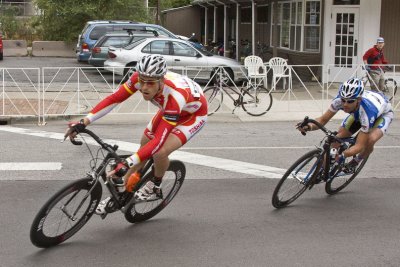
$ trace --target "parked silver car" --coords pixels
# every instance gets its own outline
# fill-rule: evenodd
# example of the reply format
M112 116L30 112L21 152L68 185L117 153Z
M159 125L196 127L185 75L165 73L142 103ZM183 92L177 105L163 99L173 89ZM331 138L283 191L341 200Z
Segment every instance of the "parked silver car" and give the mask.
M191 78L204 80L208 80L212 77L217 67L224 67L225 71L229 74L230 78L235 81L243 80L245 77L245 72L240 63L232 59L215 55L205 50L200 50L196 48L187 41L179 39L158 37L160 38L149 38L136 41L123 48L116 48L110 47L108 57L110 58L104 62L104 69L113 72L118 75L123 75L125 80L130 76L135 69L136 64L142 56L150 54L158 54L163 56L167 61L168 69L180 73L184 74Z

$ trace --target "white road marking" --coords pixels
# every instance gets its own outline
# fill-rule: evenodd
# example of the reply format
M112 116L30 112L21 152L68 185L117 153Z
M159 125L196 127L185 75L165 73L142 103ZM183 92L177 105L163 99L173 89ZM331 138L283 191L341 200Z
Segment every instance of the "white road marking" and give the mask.
M0 163L0 171L12 171L10 170L17 171L38 171L57 170L61 170L62 166L62 163L58 162L2 162L4 163Z
M273 167L234 160L220 158L211 156L207 156L183 151L184 147L172 154L171 158L177 159L189 163L209 167L250 175L267 178L281 178L286 171L286 169L277 168ZM47 138L59 140L63 140L64 134L60 133L42 131L6 126L1 126L0 131L3 131L21 134ZM126 151L130 153L139 149L139 144L109 139L104 139L103 141L110 144L117 144L120 150ZM210 147L206 148L202 147L197 149L251 149L251 147L238 148L238 147L230 148L232 147ZM295 149L293 148L302 149L312 148L312 146L308 147L264 147L264 149L278 149L286 148ZM85 139L88 144L99 145L89 137L85 138ZM376 148L400 148L400 146L376 146ZM201 179L206 179L209 177L206 176ZM196 149L195 147L190 149ZM260 148L253 148L256 149Z
M188 163L235 172L267 178L281 178L286 169L277 168L268 166L221 158L211 156L207 156L183 151L175 151L171 156L171 158L180 160ZM64 134L60 133L42 131L6 126L1 126L0 131L10 132L14 133L47 138L59 140L63 140ZM120 150L128 151L130 153L139 149L139 144L109 139L104 139L103 141L110 144L117 144ZM89 137L85 138L85 139L88 144L99 145ZM209 177L204 176L204 180Z

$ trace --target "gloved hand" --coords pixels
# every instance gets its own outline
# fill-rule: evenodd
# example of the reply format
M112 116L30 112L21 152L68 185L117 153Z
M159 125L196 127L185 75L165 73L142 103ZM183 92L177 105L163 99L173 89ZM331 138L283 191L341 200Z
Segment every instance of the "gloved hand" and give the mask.
M364 65L364 69L369 72L371 71L371 67L368 65Z
M123 177L134 164L133 164L132 160L128 157L129 158L125 159L118 163L114 169L114 175L118 176L119 177Z
M114 175L118 177L122 177L127 173L129 169L128 164L124 159L123 161L119 162L114 169Z
M308 124L302 127L301 126L302 122L303 123L303 121L296 124L296 130L297 128L300 132L305 133L306 131L310 131L310 126Z
M75 138L77 134L84 130L86 127L86 125L84 123L84 119L82 119L78 122L72 122L68 123L68 128L64 136L64 138L65 140L68 136L73 139L74 138Z
M346 158L343 153L339 155L336 157L336 162L340 165L344 163Z

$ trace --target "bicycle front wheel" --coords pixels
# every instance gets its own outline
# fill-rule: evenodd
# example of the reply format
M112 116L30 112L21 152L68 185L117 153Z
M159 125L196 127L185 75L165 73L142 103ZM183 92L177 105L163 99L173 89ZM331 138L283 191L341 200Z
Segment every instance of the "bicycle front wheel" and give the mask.
M315 170L320 170L322 163L319 149L314 149L304 155L295 162L286 172L277 185L273 193L272 200L272 205L276 208L281 208L285 207L297 199L308 187L314 176L319 173Z
M222 104L223 100L223 94L220 88L215 86L207 88L204 92L204 94L207 100L208 104L208 115L211 115L218 111Z
M101 183L94 184L93 178L84 178L77 181L72 182L60 190L49 199L40 210L33 221L30 231L30 239L33 244L38 247L45 248L57 245L68 239L81 229L91 217L101 199L102 191Z
M173 160L170 163L169 167L163 178L161 188L163 196L162 198L158 198L132 204L131 206L127 208L125 215L126 220L131 223L136 223L144 221L149 219L153 217L166 207L172 200L176 195L184 182L186 171L185 165L181 161ZM144 177L143 185L145 185L147 181L151 179L150 175Z
M250 87L242 90L242 95L241 102L243 110L246 111L249 115L256 116L261 116L271 109L273 99L271 93L265 88L261 86L256 87Z
M359 173L364 166L368 159L368 157L364 159L363 159L356 168L354 172L348 173L344 173L342 169L343 168L338 168L334 170L333 169L333 174L327 182L325 186L325 189L326 193L332 195L337 193L343 189L353 181L354 179Z
M392 78L387 78L389 79L385 79L385 83L384 90L385 95L390 99L388 100L392 100L395 95L396 95L397 91L397 82Z

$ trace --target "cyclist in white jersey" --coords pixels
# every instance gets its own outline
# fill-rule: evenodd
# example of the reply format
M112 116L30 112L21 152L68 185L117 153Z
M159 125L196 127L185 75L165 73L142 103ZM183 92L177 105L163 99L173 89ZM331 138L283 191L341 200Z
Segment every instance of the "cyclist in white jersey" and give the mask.
M324 125L340 110L350 114L342 121L337 136L341 138L349 137L360 130L355 145L347 149L335 159L340 163L344 162L345 158L355 156L348 165L348 169L354 169L362 160L372 153L375 143L385 134L394 116L391 105L386 97L382 94L378 92L368 91L364 91L364 86L362 81L356 78L352 78L341 85L339 91L338 96L332 100L331 104L327 111L320 117L315 120ZM301 128L298 123L297 128L302 132L314 130L318 128L311 123Z

